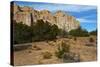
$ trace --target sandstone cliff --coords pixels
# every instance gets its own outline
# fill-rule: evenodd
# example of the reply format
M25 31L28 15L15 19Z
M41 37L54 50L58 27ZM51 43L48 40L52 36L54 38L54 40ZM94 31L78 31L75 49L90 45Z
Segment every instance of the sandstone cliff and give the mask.
M52 24L56 24L59 28L65 31L69 31L73 29L76 29L80 26L78 20L77 22L76 18L68 14L64 13L65 12L58 10L60 11L58 11L54 14L53 15L50 11L46 10L43 10L39 11L26 6L22 7L15 4L12 6L14 7L13 11L14 17L13 15L13 20L14 20L19 23L19 22L23 22L22 23L27 25L30 26L36 22L37 20L42 19L44 22L47 21Z

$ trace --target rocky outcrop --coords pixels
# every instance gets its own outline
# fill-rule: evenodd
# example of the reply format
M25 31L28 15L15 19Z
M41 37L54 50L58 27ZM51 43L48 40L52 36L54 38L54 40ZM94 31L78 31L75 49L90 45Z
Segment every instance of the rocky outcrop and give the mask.
M19 22L23 22L22 23L27 25L30 26L36 22L37 20L42 19L44 22L47 21L52 24L56 24L59 28L65 31L69 31L73 29L77 29L79 27L79 23L76 19L76 18L68 14L64 13L65 12L58 10L60 11L58 11L54 14L53 15L50 11L46 10L43 10L39 11L26 6L22 7L19 6L15 4L14 4L13 8L14 6L14 12L13 10L14 14L13 12L14 16L13 20L14 20L19 23Z
M65 12L59 11L57 11L55 15L56 19L57 26L62 29L66 31L66 30L69 31L72 29L75 29L79 27L79 24L75 17L69 15L64 13Z

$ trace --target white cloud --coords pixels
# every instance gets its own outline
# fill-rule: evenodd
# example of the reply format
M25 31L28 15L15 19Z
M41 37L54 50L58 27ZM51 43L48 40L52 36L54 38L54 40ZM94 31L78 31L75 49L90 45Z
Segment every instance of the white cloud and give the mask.
M67 5L66 8L67 11L74 12L78 12L87 11L92 9L96 9L96 7L94 6L89 6L77 5Z
M53 4L47 3L48 4L44 3L29 3L31 4L27 3L29 4L20 3L19 5L23 6L27 5L25 6L29 6L39 10L47 9L51 11L60 10L68 11L72 12L76 12L87 11L92 9L96 9L96 6L92 6L84 5L79 5L65 4L55 4L51 3ZM17 1L16 3L18 4ZM40 5L41 5L41 6L40 7Z
M70 5L62 4L60 5L56 4L52 4L54 5L49 5L48 8L50 10L60 10L72 12L79 12L86 11L94 9L96 9L96 6L90 6L86 5L88 6L84 5Z
M96 20L89 19L81 18L76 19L82 23L96 23Z

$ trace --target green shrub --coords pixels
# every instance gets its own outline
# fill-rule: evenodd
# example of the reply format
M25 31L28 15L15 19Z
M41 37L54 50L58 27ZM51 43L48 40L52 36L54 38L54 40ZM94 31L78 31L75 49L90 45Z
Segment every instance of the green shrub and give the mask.
M57 26L58 25L53 24L55 25L52 25L48 22L47 21L45 22L42 20L38 20L37 23L32 26L32 35L33 33L32 39L33 41L37 41L46 40L50 40L55 39L59 32L59 30Z
M33 52L29 50L28 53L32 53Z
M28 25L23 24L23 22L18 23L15 21L14 20L11 24L13 29L13 43L16 44L22 43L26 43L34 41L50 40L56 39L57 34L58 36L59 31L58 26L54 24L55 25L52 25L48 22L46 21L45 23L43 20L39 20L31 26L26 26Z
M91 36L89 39L89 42L94 42L94 40Z
M74 29L70 31L69 32L70 35L80 37L89 36L89 35L88 31L83 29L80 27L78 29Z
M64 52L69 53L70 51L70 45L69 45L64 42L62 42L62 49Z
M58 46L58 51L56 52L55 53L58 58L63 58L64 53L69 53L70 51L70 45L67 44L63 42L62 41L61 45Z
M18 23L14 22L12 23L13 27L12 25L13 29L13 43L15 44L24 43L31 42L31 28L30 27L26 25L21 23L22 22Z
M77 39L77 37L72 38L74 39L75 42Z
M64 52L60 47L59 45L58 50L59 51L55 52L55 53L58 58L62 58L64 53Z
M46 59L50 59L52 56L53 55L49 52L45 52L44 54L43 52L43 58Z
M91 35L97 35L97 29L88 33Z

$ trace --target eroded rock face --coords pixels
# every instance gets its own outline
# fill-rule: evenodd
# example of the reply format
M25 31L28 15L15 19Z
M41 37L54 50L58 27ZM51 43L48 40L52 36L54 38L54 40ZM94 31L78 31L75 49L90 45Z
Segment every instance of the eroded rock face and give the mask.
M40 19L43 19L45 23L45 21L47 21L51 23L51 24L55 24L55 22L56 22L54 17L51 13L51 12L47 10L44 10L40 11Z
M65 12L59 11L57 11L55 15L57 24L58 27L66 31L66 30L69 31L72 29L75 29L79 27L79 24L75 17L69 15L64 13Z
M15 4L14 5L14 12L13 10L14 14L14 20L19 23L19 22L23 22L22 23L27 25L30 26L32 25L30 24L34 24L37 20L42 19L45 23L47 21L53 25L54 24L56 24L59 28L64 30L65 31L69 31L73 29L77 29L79 27L79 23L76 19L76 18L67 14L66 14L62 11L58 11L54 14L53 15L50 11L46 10L43 10L39 11L31 8L29 7L23 6L25 7L21 7Z
M16 22L20 23L21 21L24 25L25 24L29 26L31 25L31 18L30 13L26 12L17 12L14 16L14 20L16 20Z

